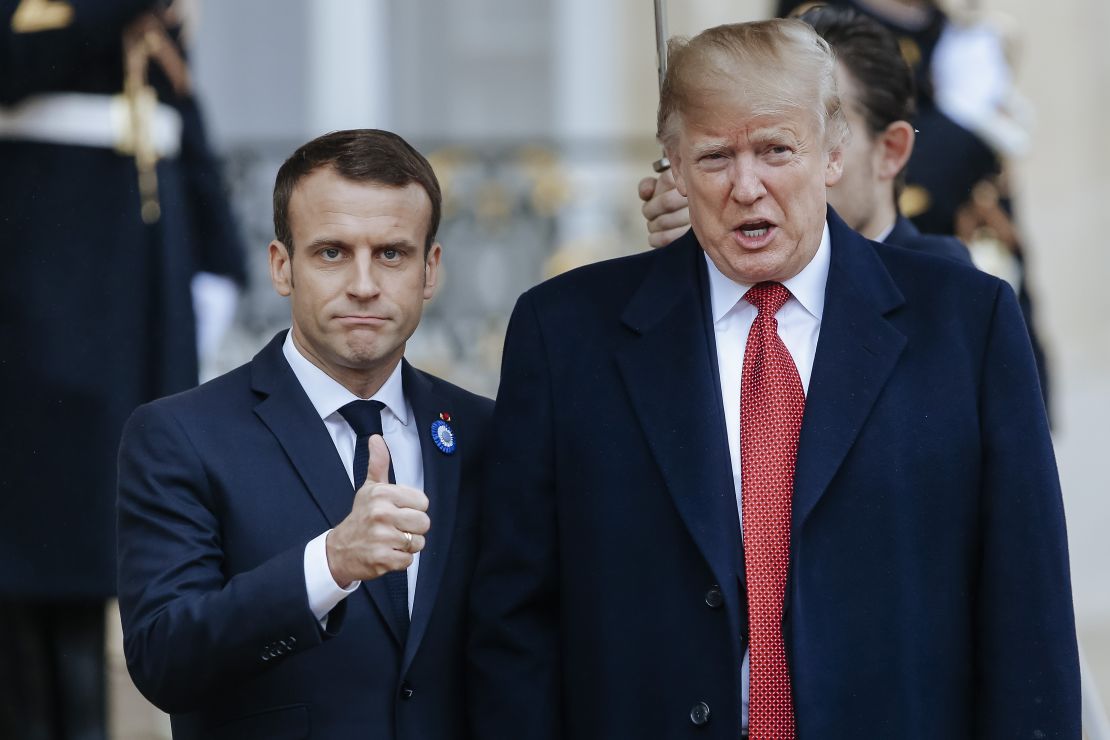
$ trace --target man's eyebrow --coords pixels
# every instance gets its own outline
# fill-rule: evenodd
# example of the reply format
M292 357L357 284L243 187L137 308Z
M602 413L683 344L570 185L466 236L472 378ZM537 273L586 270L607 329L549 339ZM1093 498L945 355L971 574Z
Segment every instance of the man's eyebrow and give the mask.
M405 239L400 239L389 242L381 243L376 243L373 245L374 249L412 250L416 249L417 245L410 241Z
M350 245L342 239L326 237L322 237L314 240L307 245L306 249L314 250L318 249L334 247L347 247Z
M694 144L691 148L692 152L695 156L699 156L712 153L727 151L728 147L727 143L722 141L713 141Z
M752 141L766 142L769 141L781 141L785 140L794 141L797 137L794 131L785 127L769 127L752 131L749 137Z
M351 244L343 239L327 237L322 237L314 240L305 247L312 250L327 248L351 248ZM375 243L372 248L377 249L411 250L416 249L416 245L412 242L404 239L381 243Z

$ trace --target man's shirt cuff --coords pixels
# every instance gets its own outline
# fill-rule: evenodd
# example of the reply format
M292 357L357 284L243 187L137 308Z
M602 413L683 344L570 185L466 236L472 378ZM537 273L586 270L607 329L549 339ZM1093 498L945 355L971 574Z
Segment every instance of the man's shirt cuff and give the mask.
M304 573L309 606L311 611L322 626L326 626L327 616L330 611L345 598L356 590L361 582L354 580L347 589L340 588L333 578L327 561L326 538L330 529L312 540L306 545L304 555Z

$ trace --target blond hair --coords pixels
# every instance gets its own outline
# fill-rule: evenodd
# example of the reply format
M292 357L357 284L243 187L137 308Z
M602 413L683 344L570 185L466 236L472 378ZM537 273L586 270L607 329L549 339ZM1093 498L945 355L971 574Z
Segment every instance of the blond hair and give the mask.
M714 95L724 89L740 91L751 104L753 114L776 113L810 107L818 117L829 151L845 143L848 130L836 86L835 57L828 44L806 23L793 19L775 19L748 23L721 25L704 31L691 39L675 38L668 44L668 69L661 92L657 123L657 137L669 149L676 143L682 116L713 105Z

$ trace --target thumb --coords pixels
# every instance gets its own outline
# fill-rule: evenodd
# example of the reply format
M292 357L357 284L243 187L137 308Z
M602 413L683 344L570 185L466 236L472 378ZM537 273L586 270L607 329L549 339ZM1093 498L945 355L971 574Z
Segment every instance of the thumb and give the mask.
M648 201L654 196L657 184L657 179L653 177L645 177L638 182L638 193L641 200Z
M368 441L368 465L367 482L376 483L389 483L390 454L382 435L372 435Z

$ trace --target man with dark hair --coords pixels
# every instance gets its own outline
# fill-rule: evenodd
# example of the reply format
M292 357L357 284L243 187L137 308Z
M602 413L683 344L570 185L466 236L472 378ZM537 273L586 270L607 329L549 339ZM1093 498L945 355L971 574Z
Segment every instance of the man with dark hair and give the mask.
M275 337L250 363L197 389L141 407L127 424L120 452L119 527L119 585L126 657L134 682L151 701L172 714L174 738L347 738L447 740L465 737L461 614L473 558L477 479L491 403L409 366L404 349L436 287L442 248L435 240L440 210L440 187L428 162L399 136L375 129L331 133L302 146L281 166L274 194L275 239L268 245L274 289L291 301L292 329Z
M431 203L429 222L424 244L425 257L432 248L441 218L442 196L438 181L424 157L400 137L390 132L377 130L373 131L343 131L321 138L303 147L287 160L279 171L275 183L273 201L273 217L276 240L286 246L291 256L294 248L289 215L290 200L298 183L315 169L330 165L340 176L353 181L373 181L383 185L398 187L415 184L425 191Z
M778 4L777 15L800 14L801 19L845 17L843 13L855 14L876 23L891 37L910 70L915 87L915 112L911 120L917 133L904 175L905 189L898 194L903 218L887 242L910 247L903 223L932 235L953 235L968 245L983 268L1009 281L1017 293L1037 365L1044 402L1052 417L1050 359L1042 343L1027 268L1025 240L1016 225L1007 172L1007 159L1022 152L1028 143L1028 119L1020 96L1013 88L1005 31L970 6L951 14L935 0L828 0L828 4L785 0ZM840 58L858 53L856 48L842 49L832 37L827 37ZM888 84L875 77L865 81L853 67L852 72L865 86ZM830 202L840 211L841 207L831 193ZM903 74L900 63L894 73Z
M954 237L923 235L898 210L897 202L915 140L914 126L915 90L912 72L902 57L896 39L878 23L851 10L827 6L809 10L799 17L817 30L835 52L838 89L851 134L844 147L844 176L828 190L829 203L850 227L869 238L970 263L968 249ZM673 175L668 173L659 178L645 178L640 184L640 196L646 200L642 213L648 221L649 242L660 247L681 236L690 227L685 198L674 189Z
M568 272L521 295L508 327L483 493L481 547L471 595L471 716L480 740L737 740L784 740L1080 738L1079 674L1061 493L1034 365L1016 299L1006 283L958 262L864 239L827 207L826 190L841 178L846 127L832 51L810 26L795 19L720 26L671 46L657 129L690 214L692 229L668 247Z

